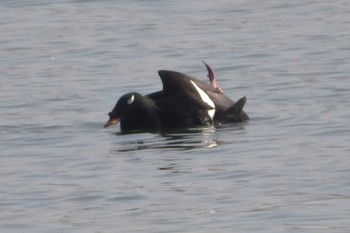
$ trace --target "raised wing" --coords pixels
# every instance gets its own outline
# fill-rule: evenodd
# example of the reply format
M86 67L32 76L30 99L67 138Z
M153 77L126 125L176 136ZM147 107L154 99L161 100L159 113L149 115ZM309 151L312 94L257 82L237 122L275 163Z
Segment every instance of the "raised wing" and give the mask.
M191 81L195 83L198 87L206 93L214 103L218 111L225 111L229 108L233 106L234 102L229 98L221 92L215 88L197 79L179 72L173 71L164 70L160 70L158 73L163 83L163 91L165 95L174 94L179 94L181 93L186 95L192 92L197 93L196 89L191 82Z
M168 95L173 94L184 92L188 92L189 93L194 92L196 91L194 87L189 81L195 79L187 75L183 74L179 72L166 70L159 70L158 73L162 81L163 85L163 90L164 94Z

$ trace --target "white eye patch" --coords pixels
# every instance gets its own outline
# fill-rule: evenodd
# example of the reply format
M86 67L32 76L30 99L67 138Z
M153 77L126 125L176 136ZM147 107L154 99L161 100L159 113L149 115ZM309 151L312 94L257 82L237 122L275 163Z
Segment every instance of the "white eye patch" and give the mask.
M135 98L133 94L127 101L128 106L129 105L133 103L134 102L134 98Z
M203 102L207 103L211 108L212 106L212 109L208 110L208 114L213 121L213 118L215 114L215 105L214 103L206 93L201 89L191 80L190 80L192 84L195 88L199 94Z

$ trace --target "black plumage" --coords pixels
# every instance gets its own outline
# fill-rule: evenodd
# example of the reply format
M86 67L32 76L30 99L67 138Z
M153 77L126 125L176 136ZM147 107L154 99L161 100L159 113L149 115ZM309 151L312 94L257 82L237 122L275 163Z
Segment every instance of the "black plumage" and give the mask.
M159 131L164 129L183 128L198 126L208 125L216 123L233 122L240 122L249 119L248 115L242 110L246 101L245 97L240 98L236 103L226 96L218 86L213 75L211 78L212 85L209 85L195 78L179 72L166 70L161 70L158 72L163 84L163 90L152 93L144 96L136 92L127 93L120 98L112 111L109 113L110 119L106 122L105 127L118 123L120 121L122 131Z

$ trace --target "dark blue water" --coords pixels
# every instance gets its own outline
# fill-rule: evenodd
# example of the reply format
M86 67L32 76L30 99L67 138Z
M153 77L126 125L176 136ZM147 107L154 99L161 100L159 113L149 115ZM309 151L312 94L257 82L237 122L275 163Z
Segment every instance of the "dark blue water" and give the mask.
M0 2L0 66L1 74L0 97L0 227L2 232L214 232L350 232L350 158L350 80L350 4L346 1L185 1L14 1ZM139 134L119 135L119 126L103 129L102 127L117 99L126 92L135 91L146 94L163 88L156 72L160 69L172 69L206 80L206 71L201 59L214 66L219 84L233 100L247 95L246 112L253 118L247 123L204 128L164 134Z

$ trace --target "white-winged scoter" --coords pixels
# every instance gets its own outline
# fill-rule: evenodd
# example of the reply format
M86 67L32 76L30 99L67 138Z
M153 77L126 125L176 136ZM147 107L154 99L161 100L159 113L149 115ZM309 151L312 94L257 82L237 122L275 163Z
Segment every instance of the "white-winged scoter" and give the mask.
M211 84L211 86L195 78L179 72L166 70L161 70L158 72L163 84L163 90L152 93L144 96L136 92L127 93L119 99L114 108L109 114L109 120L105 123L104 127L116 124L120 121L121 132L138 131L159 131L164 129L185 128L197 126L210 125L215 123L236 122L241 122L249 119L248 115L242 110L246 102L246 97L240 98L236 103L226 96L218 85L216 81L213 69L203 61L206 66Z

